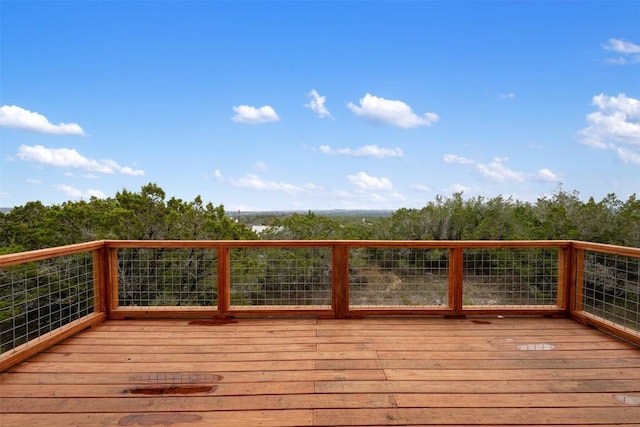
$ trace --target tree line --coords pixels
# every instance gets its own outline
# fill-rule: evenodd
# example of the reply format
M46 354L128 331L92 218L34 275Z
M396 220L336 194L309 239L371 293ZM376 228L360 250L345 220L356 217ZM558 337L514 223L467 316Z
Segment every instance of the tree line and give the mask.
M385 216L322 215L311 212L260 216L258 220L269 227L259 235L251 230L252 216L231 216L220 206L204 204L200 196L191 201L169 198L158 184L148 183L138 192L123 190L109 198L70 202L48 207L36 200L0 213L0 255L102 239L171 240L253 240L257 239L292 240L528 240L569 239L640 247L640 202L634 194L624 202L611 193L598 202L593 197L583 202L577 193L558 188L553 195L542 197L533 203L498 196L491 198L476 197L466 198L459 192L447 197L439 196L421 208L402 208ZM2 351L91 312L93 300L92 266L85 253L2 269L0 273L0 323ZM331 296L331 253L323 249L264 248L250 250L238 249L231 252L234 284L230 297L234 305L270 305L329 304ZM215 252L195 249L156 249L134 248L120 251L118 263L121 304L145 306L180 305L215 306L217 287ZM446 281L438 276L446 270L448 252L437 249L367 248L350 253L350 283L354 290L354 300L360 295L369 301L375 295L387 302L407 298L414 302L409 286L415 287L418 304L433 304L437 299L445 300L438 289L446 289ZM544 254L544 250L509 251L477 249L469 252L464 269L472 277L480 269L476 287L483 290L484 273L494 271L510 272L514 282L506 284L489 283L491 289L507 286L527 290L518 294L540 301L552 301L555 296L556 259ZM638 259L627 261L627 269L617 269L615 258L598 259L594 253L585 263L585 274L595 277L586 290L606 313L638 313ZM404 289L387 286L386 282L402 281ZM423 294L431 291L428 302ZM415 275L427 270L429 275Z
M0 253L24 251L103 239L135 239L146 240L175 239L204 240L285 239L303 240L312 239L447 240L535 240L568 239L640 247L640 201L635 194L623 201L612 193L597 201L592 197L583 202L578 192L567 192L560 187L550 196L539 197L534 203L498 196L489 199L479 196L464 198L461 192L448 197L438 196L421 208L401 208L384 217L359 218L351 216L325 216L311 212L260 218L271 227L259 235L251 231L251 225L226 213L223 205L204 204L200 195L190 202L174 197L168 199L164 190L155 183L148 183L137 193L125 189L108 198L66 202L60 205L46 206L39 201L29 202L0 215Z

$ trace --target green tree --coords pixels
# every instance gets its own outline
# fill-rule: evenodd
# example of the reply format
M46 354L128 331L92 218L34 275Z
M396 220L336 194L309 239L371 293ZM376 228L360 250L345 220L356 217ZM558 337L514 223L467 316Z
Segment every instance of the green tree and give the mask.
M634 193L621 205L617 211L615 232L616 240L611 243L627 246L636 247L640 247L640 201Z
M58 246L55 236L52 232L51 226L55 225L51 218L50 209L44 205L39 201L27 202L24 206L15 207L7 214L3 216L3 231L2 229L3 246L10 246L24 250L30 250Z
M274 220L273 225L261 235L262 239L289 240L323 240L346 239L355 239L358 233L352 226L345 226L334 220L325 216L318 215L310 211L304 215L296 213L292 215Z
M552 197L543 197L538 199L535 210L538 222L535 239L580 239L580 234L574 221L582 203L579 200L577 192L567 193L560 186Z
M124 189L116 194L115 198L117 202L118 209L114 212L117 216L116 228L118 236L127 236L122 238L137 240L155 240L165 238L167 230L165 219L166 212L165 197L165 192L156 183L150 183L142 187L141 193L134 193Z

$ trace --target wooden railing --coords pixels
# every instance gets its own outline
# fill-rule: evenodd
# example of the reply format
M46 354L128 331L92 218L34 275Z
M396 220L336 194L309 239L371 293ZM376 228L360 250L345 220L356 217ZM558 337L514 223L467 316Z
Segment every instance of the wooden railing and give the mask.
M452 317L471 315L546 315L569 316L640 344L640 249L570 241L121 241L107 240L30 252L0 256L0 320L2 327L2 352L0 366L2 370L81 330L109 318L287 316L315 316L331 318L395 315L436 315Z
M573 277L568 288L571 295L569 313L573 319L607 331L612 334L640 345L640 248L633 248L584 242L572 242L573 256L571 267Z
M104 255L107 250L103 241L86 243L0 256L0 343L2 347L0 358L0 372L13 365L84 329L100 323L106 319L105 293L108 288L108 277L105 270Z

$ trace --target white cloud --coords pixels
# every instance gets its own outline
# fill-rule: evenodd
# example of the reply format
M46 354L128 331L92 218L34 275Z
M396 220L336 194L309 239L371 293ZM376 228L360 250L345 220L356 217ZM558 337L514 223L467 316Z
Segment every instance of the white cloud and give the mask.
M636 63L640 62L640 45L622 40L613 38L611 38L603 47L605 50L621 54L620 56L613 58L609 58L605 61L612 64L622 65Z
M356 157L373 157L377 158L394 157L401 157L404 155L402 150L399 148L392 149L379 147L376 145L368 145L355 149L346 148L334 149L327 145L320 146L320 151L325 154L331 154L344 155Z
M471 164L475 163L474 160L468 159L458 155L454 154L446 154L443 156L443 160L445 163L454 164Z
M0 199L8 199L10 196L11 195L7 192L0 192Z
M515 93L510 92L508 93L499 94L499 97L502 99L515 99L516 97Z
M277 114L273 108L267 105L258 108L246 105L242 105L238 106L234 106L233 109L237 114L231 119L235 122L245 124L258 124L270 122L276 122L280 120Z
M321 95L313 88L307 95L310 99L309 103L304 106L308 108L315 112L319 118L331 117L331 115L327 108L325 107L326 97Z
M475 167L481 175L489 180L497 182L513 181L518 182L522 182L526 180L543 181L548 181L553 182L559 180L559 176L548 168L544 168L534 173L527 173L516 171L506 167L504 163L508 161L508 158L494 158L492 162L487 164L479 164Z
M524 173L514 171L504 166L504 162L508 160L507 158L501 158L495 157L493 161L487 164L477 164L476 168L480 175L489 180L499 182L503 182L508 180L513 181L521 182L525 180L526 176Z
M379 178L371 176L364 172L360 172L355 175L348 175L347 178L352 184L361 189L366 190L382 190L389 191L393 190L392 182L388 179L383 177Z
M68 197L73 198L86 198L88 199L92 197L105 198L106 196L102 191L93 189L89 189L84 191L78 189L67 185L62 184L55 186L56 190L61 192Z
M56 125L50 123L46 117L38 113L30 111L14 105L4 105L0 107L0 127L9 127L44 133L57 134L66 134L85 135L83 130L77 123L60 123Z
M18 149L17 157L22 160L35 162L58 167L69 167L106 174L113 174L117 172L127 175L136 176L143 176L145 171L139 170L135 170L129 167L123 167L111 160L96 160L84 157L74 149L62 148L47 148L41 145L32 146L22 145Z
M85 193L86 196L91 197L102 198L102 199L106 198L106 194L99 190L92 189L88 189Z
M267 170L267 166L265 162L260 161L255 163L254 162L253 168L259 171L265 171Z
M221 171L219 169L215 169L214 171L214 175L215 179L219 181L223 180L223 177Z
M411 185L411 188L417 191L424 192L428 192L432 190L427 186L420 184L413 184L415 185Z
M640 165L640 152L626 149L619 147L615 149L619 159L625 163L631 163Z
M28 178L30 179L26 179L26 182L30 184L35 184L33 185L41 184L42 182L42 180L38 179L34 179Z
M630 63L640 62L640 59L638 58L631 60L625 57L621 56L619 57L611 58L607 58L604 62L608 64L619 65L626 65Z
M640 101L622 94L615 96L608 96L604 94L593 96L592 103L599 111L591 113L586 116L589 126L579 132L580 142L585 145L595 148L614 150L622 161L633 163L639 163L640 151Z
M444 163L466 165L475 165L475 169L481 176L490 181L499 182L505 182L509 181L522 182L526 180L545 181L556 181L560 178L548 168L544 168L535 173L528 173L515 171L505 166L505 163L510 160L506 157L495 157L490 163L481 163L474 160L465 158L455 154L447 154L443 156Z
M302 187L306 190L317 190L317 191L326 189L325 188L325 187L311 183L307 183Z
M135 170L129 167L120 167L119 172L125 175L134 176L144 176L144 171L137 169ZM119 168L116 165L115 169Z
M606 113L622 113L632 119L640 120L640 101L636 99L627 97L625 94L620 94L616 97L611 97L601 94L593 97L593 104Z
M422 117L413 112L410 106L403 102L398 100L389 100L372 95L368 93L359 100L360 106L356 105L350 102L346 106L357 115L369 120L380 122L403 128L410 128L422 126L429 126L438 121L439 119L438 115L434 113L425 113Z
M238 187L253 189L257 190L280 191L292 194L295 194L307 191L316 187L310 183L305 187L295 185L286 183L267 181L255 174L248 174L243 177L232 182L232 184Z
M535 175L534 173L534 179L536 179L540 181L548 181L552 182L560 180L559 179L558 175L553 172L549 169L548 168L544 168L539 170Z
M611 51L628 54L636 53L640 53L640 45L630 42L624 41L619 39L611 38L604 46L605 49Z
M461 184L453 184L451 185L445 189L445 192L450 193L468 193L473 191L473 187L465 186Z

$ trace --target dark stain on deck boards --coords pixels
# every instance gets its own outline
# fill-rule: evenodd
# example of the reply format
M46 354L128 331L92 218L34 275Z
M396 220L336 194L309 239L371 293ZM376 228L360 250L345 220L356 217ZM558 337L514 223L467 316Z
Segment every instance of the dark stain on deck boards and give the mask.
M170 426L177 423L179 424L196 422L202 420L201 416L195 414L177 413L164 413L160 414L131 414L120 419L118 423L119 426L133 426L137 425L142 426L153 426L157 425Z
M212 392L216 390L218 386L183 386L171 385L173 386L159 387L143 387L126 390L123 392L137 395L182 395L203 394Z
M172 385L181 384L207 384L223 380L223 376L215 374L182 373L154 373L152 374L147 374L128 377L130 381L138 383L148 383Z

